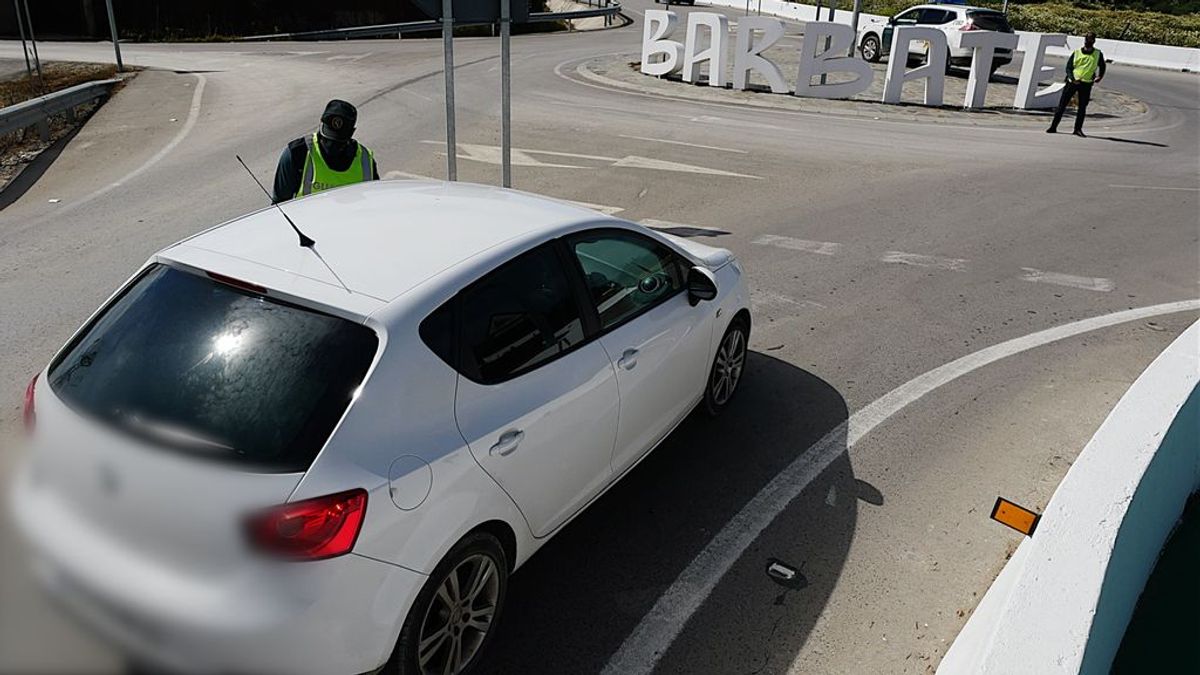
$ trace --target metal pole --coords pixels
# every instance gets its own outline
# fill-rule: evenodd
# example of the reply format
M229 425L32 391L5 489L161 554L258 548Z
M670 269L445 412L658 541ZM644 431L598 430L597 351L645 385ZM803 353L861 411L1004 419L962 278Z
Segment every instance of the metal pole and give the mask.
M123 72L123 66L114 14L112 0L106 0L108 17L115 53L118 72Z
M502 186L506 188L512 187L511 154L511 106L510 83L511 74L510 63L511 5L511 0L500 0L501 44L502 114Z
M849 56L853 57L855 52L856 44L858 40L858 27L862 3L862 0L854 0L851 24L854 37L851 42Z
M456 154L454 86L453 53L453 25L452 0L442 0L443 14L441 20L444 51L444 68L446 119L447 166L447 180L452 181L457 181Z
M1006 14L1007 14L1008 6L1009 2L1008 0L1004 0L1002 8L1002 12Z
M44 81L40 61L38 54L32 20L28 6L28 0L23 0L25 12L25 21L28 28L29 36L34 56L34 61L38 76L39 86L44 90Z
M18 23L21 42L23 50L28 79L32 81L33 77L32 68L29 58L29 52L26 43L24 24L19 1L13 0Z

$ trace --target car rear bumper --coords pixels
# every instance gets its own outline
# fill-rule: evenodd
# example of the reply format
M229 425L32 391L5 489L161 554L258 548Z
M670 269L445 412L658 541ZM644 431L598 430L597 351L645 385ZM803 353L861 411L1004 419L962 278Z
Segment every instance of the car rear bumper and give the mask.
M354 554L316 562L256 566L211 579L201 579L160 567L111 541L103 541L57 503L52 490L39 490L24 470L13 489L12 513L20 531L30 544L35 574L51 597L92 630L137 661L153 666L156 671L197 673L362 673L376 670L387 660L407 611L427 577L416 572Z

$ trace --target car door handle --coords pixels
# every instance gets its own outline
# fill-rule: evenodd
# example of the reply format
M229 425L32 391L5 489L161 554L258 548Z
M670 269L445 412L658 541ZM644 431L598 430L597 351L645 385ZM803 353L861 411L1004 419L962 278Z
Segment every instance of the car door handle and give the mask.
M640 352L636 349L631 348L624 351L617 363L618 366L624 369L629 370L633 369L637 363L637 357Z
M503 433L495 444L490 449L490 454L493 455L505 456L515 451L525 436L524 430L510 430Z

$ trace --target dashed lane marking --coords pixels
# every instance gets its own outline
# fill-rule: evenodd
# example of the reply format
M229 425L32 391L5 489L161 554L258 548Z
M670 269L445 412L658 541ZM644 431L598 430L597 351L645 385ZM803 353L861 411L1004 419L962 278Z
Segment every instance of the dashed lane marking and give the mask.
M566 200L574 204L611 216L624 211L624 207L611 206L603 205L580 201L572 200Z
M968 260L963 259L951 258L893 251L887 251L879 260L885 263L893 263L926 268L959 271L965 271Z
M1114 325L1180 312L1200 310L1200 300L1187 300L1122 311L1068 323L1003 342L972 353L915 377L861 409L801 454L758 493L723 527L662 594L605 666L603 675L621 675L651 673L685 626L733 564L790 503L836 459L847 452L872 430L927 394L946 384L994 362L1047 344Z
M767 234L755 238L751 243L756 244L829 256L837 254L842 246L838 243L805 240L784 236Z
M1093 291L1109 292L1115 289L1116 285L1112 279L1081 276L1044 271L1032 268L1022 268L1025 272L1020 278L1025 281L1039 283L1045 283Z
M739 173L695 165L633 155L615 157L525 148L511 148L513 165L550 167L555 168L592 169L601 167L546 163L532 156L539 155L606 162L612 167L649 169L653 170L700 174L761 180L760 176ZM500 164L501 150L499 146L475 144L459 144L459 146L460 158L492 164ZM424 140L425 144L442 144L444 141Z

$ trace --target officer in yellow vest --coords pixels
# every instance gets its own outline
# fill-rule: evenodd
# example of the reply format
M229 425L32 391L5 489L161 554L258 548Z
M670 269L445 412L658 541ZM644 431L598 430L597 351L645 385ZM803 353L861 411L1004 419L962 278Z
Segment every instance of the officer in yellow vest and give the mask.
M1074 136L1086 137L1082 129L1094 84L1099 83L1105 75L1106 65L1102 52L1094 47L1096 37L1094 33L1089 32L1085 36L1084 46L1074 51L1066 63L1066 82L1051 125L1046 133L1056 133L1066 107L1073 96L1078 95L1078 103L1074 125Z
M353 139L357 117L357 109L348 102L334 99L326 105L318 131L311 135L291 141L280 156L274 182L274 199L276 203L331 188L363 181L380 179L372 151Z

